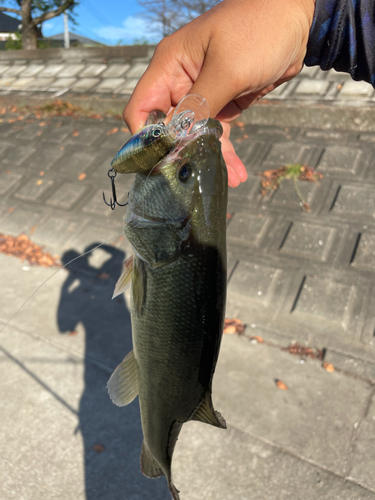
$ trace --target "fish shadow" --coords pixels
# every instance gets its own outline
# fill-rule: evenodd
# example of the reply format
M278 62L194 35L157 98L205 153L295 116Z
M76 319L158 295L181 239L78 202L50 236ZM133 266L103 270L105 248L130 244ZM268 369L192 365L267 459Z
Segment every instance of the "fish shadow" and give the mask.
M67 265L68 276L62 287L57 316L58 327L61 334L72 334L80 323L85 331L84 388L79 407L79 423L75 431L81 433L84 445L85 491L87 500L170 500L170 494L164 478L157 480L149 480L141 474L139 460L141 445L143 439L139 411L138 398L125 408L116 407L109 398L106 385L111 373L132 348L130 314L127 308L123 295L111 300L115 282L121 273L125 256L124 252L109 245L103 245L98 256L98 250L94 250L93 254L84 256ZM80 255L74 250L69 250L61 257L64 265ZM86 248L85 252L92 250L97 244L93 244Z

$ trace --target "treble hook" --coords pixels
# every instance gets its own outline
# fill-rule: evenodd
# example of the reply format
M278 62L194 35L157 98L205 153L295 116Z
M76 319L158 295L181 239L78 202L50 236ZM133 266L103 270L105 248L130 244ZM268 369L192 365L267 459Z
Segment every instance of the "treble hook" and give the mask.
M127 205L129 203L122 204L118 203L117 198L115 185L115 181L114 180L117 175L116 171L113 168L109 170L107 174L111 181L111 182L113 201L111 197L110 199L110 203L106 202L104 191L103 194L103 199L106 205L111 207L112 211L113 209L114 211L116 204L122 207Z

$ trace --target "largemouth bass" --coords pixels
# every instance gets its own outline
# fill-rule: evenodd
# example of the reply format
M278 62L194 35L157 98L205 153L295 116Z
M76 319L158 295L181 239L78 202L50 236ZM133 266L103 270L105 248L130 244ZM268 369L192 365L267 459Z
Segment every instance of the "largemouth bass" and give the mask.
M155 478L165 474L173 500L179 500L179 493L172 481L171 466L174 448L183 423L193 419L223 428L227 426L220 413L214 410L211 397L213 376L218 357L223 328L226 293L226 219L228 179L219 139L222 131L219 121L209 119L207 125L194 134L149 172L138 172L130 192L125 224L125 233L132 245L135 254L125 264L114 295L122 291L132 277L131 310L133 349L116 369L108 383L109 394L114 403L120 406L128 405L138 394L144 439L141 454L141 469L146 476Z

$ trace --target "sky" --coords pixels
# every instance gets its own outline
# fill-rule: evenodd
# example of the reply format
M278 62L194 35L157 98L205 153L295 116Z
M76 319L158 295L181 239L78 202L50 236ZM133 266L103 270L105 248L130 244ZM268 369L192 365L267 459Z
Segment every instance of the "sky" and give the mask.
M79 5L74 9L77 26L69 21L69 30L78 34L109 45L117 45L121 39L121 44L133 44L134 40L144 37L151 43L157 43L161 38L152 28L147 21L138 15L145 9L138 4L136 0L80 0ZM43 36L48 37L57 34L62 33L64 29L63 20L63 16L59 16L43 23L42 28Z

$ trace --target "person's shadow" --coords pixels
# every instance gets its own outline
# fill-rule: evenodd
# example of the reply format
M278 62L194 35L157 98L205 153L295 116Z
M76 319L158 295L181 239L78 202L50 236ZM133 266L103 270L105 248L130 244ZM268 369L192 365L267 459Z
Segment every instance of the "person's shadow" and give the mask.
M90 264L90 255L79 258L67 266L69 274L62 288L57 317L60 333L74 333L79 323L83 325L86 337L85 342L84 376L85 388L80 401L79 414L79 424L75 432L82 433L84 445L85 486L87 500L165 500L171 498L165 480L151 480L144 477L141 472L139 459L142 439L138 399L123 409L115 406L109 398L106 385L111 373L132 348L130 315L122 295L111 301L115 283L121 273L125 256L123 252L109 245L102 245L101 254L105 251L109 258L95 267ZM64 265L79 255L76 251L70 250L63 255L62 260ZM85 252L94 248L97 244L86 247Z

